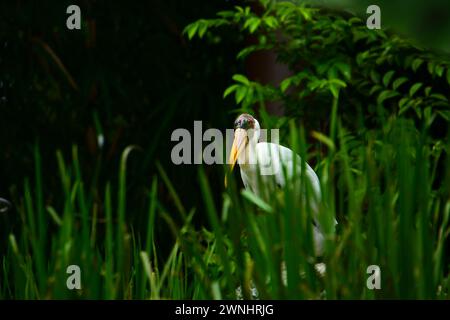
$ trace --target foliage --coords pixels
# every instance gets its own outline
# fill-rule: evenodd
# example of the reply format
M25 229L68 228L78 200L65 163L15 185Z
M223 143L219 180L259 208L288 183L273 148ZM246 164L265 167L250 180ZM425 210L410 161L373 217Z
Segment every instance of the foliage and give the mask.
M263 85L248 79L243 75L235 75L232 79L236 82L226 90L224 96L234 94L236 103L240 104L243 110L248 110L253 105L266 101L282 100L287 116L300 117L314 113L313 117L320 119L328 118L332 98L340 98L340 113L347 126L355 129L355 114L359 114L368 122L376 122L372 125L380 125L379 112L419 119L424 126L446 127L449 120L449 100L450 73L448 57L432 54L424 49L413 46L412 42L389 31L381 30L368 30L363 19L340 12L301 5L286 1L261 1L262 10L254 10L249 6L242 7L236 6L234 10L219 12L216 19L200 20L189 25L184 29L190 39L196 36L201 38L208 32L212 32L219 27L237 28L240 32L252 35L257 39L257 43L244 47L237 55L237 59L244 59L258 50L272 50L276 52L279 61L288 65L292 74L277 86Z

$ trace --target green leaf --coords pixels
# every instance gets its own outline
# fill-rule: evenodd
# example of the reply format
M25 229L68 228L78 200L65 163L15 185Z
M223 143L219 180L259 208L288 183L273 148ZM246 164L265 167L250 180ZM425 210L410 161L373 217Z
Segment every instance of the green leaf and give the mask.
M225 98L238 88L241 85L235 84L231 86L226 89L223 95L223 98Z
M343 81L339 79L335 79L337 78L333 79L330 79L329 82L343 88L347 87L347 84Z
M351 68L349 64L341 62L337 63L335 65L342 74L347 80L350 80L351 76Z
M385 87L388 87L390 82L392 78L395 73L395 71L390 71L386 73L383 78L383 83Z
M449 121L450 121L450 111L440 110L436 112L438 113L436 114L439 114L444 120Z
M370 56L370 52L369 51L365 51L363 52L358 54L356 60L358 65L362 65L365 61Z
M277 27L278 27L278 21L275 17L271 16L270 16L263 18L264 23L270 28L273 29Z
M236 8L234 9L240 13L244 13L244 9L243 8L239 6L235 6L234 8Z
M307 8L304 8L300 7L299 10L303 16L306 21L312 20L311 19L311 10Z
M360 24L362 23L362 19L358 17L353 17L348 20L349 24Z
M280 88L283 93L286 91L291 84L292 80L292 78L288 78L284 80L283 80L280 85Z
M432 103L431 102L431 106L437 108L447 108L449 107L449 103L447 101L443 101L439 100L440 101L436 101Z
M444 67L440 65L436 65L435 68L435 70L434 70L437 75L439 76L437 77L442 77L442 76L444 72Z
M247 19L243 27L244 29L248 28L250 32L250 33L254 33L254 31L258 28L261 23L261 19L257 17L252 17L248 19Z
M329 81L329 88L332 94L335 98L338 98L340 88L344 87L344 89L347 85L346 83L341 80L337 79L332 79L330 80Z
M447 72L447 81L450 86L450 69L448 69Z
M243 197L250 201L251 202L262 210L268 213L272 213L273 212L273 208L267 203L249 190L243 190L241 193Z
M376 92L382 89L383 87L380 85L376 85L372 87L369 93L369 95L373 95Z
M410 105L409 105L405 107L400 109L398 113L398 115L402 115L403 114L408 110L410 109Z
M432 107L426 107L423 114L424 118L425 120L426 118L427 126L430 126L434 120L434 119L436 116L433 112Z
M434 62L430 61L431 62L428 62L427 68L429 73L432 75L434 75L435 66Z
M340 88L339 86L334 84L330 84L329 88L331 92L334 97L334 98L338 98L339 94L339 90Z
M233 75L232 79L237 82L239 82L243 84L248 86L250 82L249 81L244 75L238 74L234 74L236 75Z
M323 80L315 78L311 78L307 85L310 90L313 91L317 90L318 88L322 89L326 84L326 80Z
M253 46L247 47L243 49L238 53L237 58L239 60L244 59L249 55L255 51L259 50L262 48L259 46L255 46L257 45Z
M247 87L243 86L239 86L239 88L237 88L235 97L236 103L237 104L239 104L245 97L247 93L248 89Z
M378 84L380 81L380 74L374 70L372 69L370 73L370 78L371 78L373 82Z
M396 79L393 83L393 89L396 90L403 84L407 82L408 80L408 78L404 77L403 77Z
M54 208L50 206L49 206L46 208L48 212L49 213L53 220L58 226L62 226L63 223L61 218L59 216Z
M254 51L254 50L253 46L252 48L245 48L241 50L238 54L236 58L238 59L236 60L240 60L243 59L249 55L250 53Z
M414 96L415 93L421 88L423 84L421 83L417 83L413 85L410 89L409 94L411 97Z
M199 38L203 38L203 37L206 32L208 28L208 24L205 22L203 22L198 29L198 34Z
M250 33L254 33L261 23L261 20L258 19L258 20L251 24L249 29Z
M197 30L199 26L198 21L187 26L186 27L184 31L185 32L189 35L188 36L189 40L190 40L194 37Z
M234 14L236 14L232 11L221 11L217 13L217 16L224 18L230 18L234 17Z
M335 145L333 141L328 137L322 133L315 131L314 132L313 130L312 135L314 138L328 146L330 149L331 150L335 150Z
M382 105L384 101L390 99L394 97L399 96L399 93L391 90L386 90L382 92L381 92L377 99L377 103L380 105Z
M409 102L411 100L407 97L402 98L399 102L399 107L402 109L405 105L405 104Z
M422 59L418 58L414 60L412 64L412 68L415 73L423 63L424 61Z
M443 101L448 101L448 98L442 94L434 93L430 95L430 97Z
M254 88L252 86L248 86L250 87L247 87L247 91L245 97L245 103L247 104L251 104L253 101Z

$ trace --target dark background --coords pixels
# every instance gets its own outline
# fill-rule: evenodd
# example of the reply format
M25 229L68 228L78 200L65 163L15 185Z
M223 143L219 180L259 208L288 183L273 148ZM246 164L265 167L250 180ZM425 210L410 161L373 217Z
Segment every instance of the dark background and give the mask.
M230 84L232 74L238 72L240 67L234 59L242 40L238 34L229 31L211 39L189 42L182 31L187 24L200 18L214 17L216 12L233 6L232 1L130 1L125 3L117 1L5 1L0 6L0 132L0 196L17 201L25 178L34 176L33 150L36 145L41 152L46 195L60 187L56 159L56 150L62 150L66 161L70 161L72 144L78 146L84 175L94 189L117 177L120 155L127 145L136 145L142 148L130 156L128 175L130 219L134 219L133 203L139 205L146 200L157 160L162 164L187 207L200 202L199 194L192 186L197 176L197 166L174 166L170 160L170 151L174 144L169 138L175 128L186 128L193 133L193 120L203 120L204 131L209 127L224 128L233 121L232 102L222 99L223 90ZM66 9L72 3L81 7L82 30L67 30L66 25ZM97 137L101 132L106 142L100 147ZM223 178L217 177L217 184L222 184ZM172 205L168 197L167 204Z

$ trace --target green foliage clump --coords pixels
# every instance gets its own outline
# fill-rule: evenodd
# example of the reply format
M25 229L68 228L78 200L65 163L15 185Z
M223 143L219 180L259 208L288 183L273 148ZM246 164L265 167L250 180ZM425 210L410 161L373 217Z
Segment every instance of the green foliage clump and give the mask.
M266 101L282 101L287 117L307 117L309 122L315 117L317 121L312 124L317 128L320 122L328 123L330 111L331 101L339 98L339 113L346 126L353 129L360 128L360 119L367 125L378 126L385 121L385 116L402 116L417 119L426 127L446 127L449 120L449 111L450 65L448 57L430 53L423 48L418 48L410 41L388 30L369 30L362 19L348 14L327 9L305 6L286 1L260 1L261 10L255 10L248 6L244 7L236 6L234 10L219 12L216 19L200 20L189 25L184 29L190 39L196 36L201 38L208 32L225 27L237 29L241 33L253 36L256 43L248 44L237 54L237 59L245 59L257 51L271 50L275 52L279 61L287 65L291 74L276 86L264 84L249 80L245 75L235 75L232 79L236 82L225 91L224 96L234 94L236 103L244 110Z

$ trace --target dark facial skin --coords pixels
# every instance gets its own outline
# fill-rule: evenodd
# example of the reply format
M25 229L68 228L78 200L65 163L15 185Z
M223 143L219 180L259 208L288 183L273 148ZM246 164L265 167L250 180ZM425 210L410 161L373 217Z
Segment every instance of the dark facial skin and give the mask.
M234 123L234 127L235 129L240 128L246 130L250 129L254 129L255 122L253 117L251 115L247 114L242 114L236 119Z

